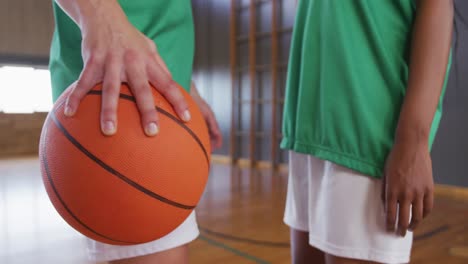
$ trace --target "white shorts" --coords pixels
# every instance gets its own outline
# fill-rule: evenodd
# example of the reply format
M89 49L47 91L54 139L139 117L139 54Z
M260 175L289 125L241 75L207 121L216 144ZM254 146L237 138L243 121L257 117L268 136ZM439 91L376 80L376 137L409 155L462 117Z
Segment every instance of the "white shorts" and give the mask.
M330 162L318 159L313 156L290 152L289 169L289 178L284 222L293 229L309 232L309 244L314 247L326 253L340 257L365 260L392 264L409 262L413 235L411 231L403 238L386 232L385 218L383 206L381 199L381 181L361 174L357 172Z
M89 239L87 241L88 256L90 260L98 262L130 258L140 256L147 255L167 250L181 246L195 240L199 234L198 226L196 220L195 211L193 211L183 223L173 231L164 237L154 241L142 244L127 246L122 246L106 244Z

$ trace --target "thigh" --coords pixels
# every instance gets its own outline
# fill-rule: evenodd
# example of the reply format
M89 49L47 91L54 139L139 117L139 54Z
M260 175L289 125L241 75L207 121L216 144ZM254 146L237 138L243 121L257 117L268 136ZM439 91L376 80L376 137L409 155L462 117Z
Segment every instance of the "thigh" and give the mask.
M307 232L291 228L290 231L292 263L295 264L304 264L308 263L321 264L325 264L325 258L324 253L317 249L309 245L309 233Z

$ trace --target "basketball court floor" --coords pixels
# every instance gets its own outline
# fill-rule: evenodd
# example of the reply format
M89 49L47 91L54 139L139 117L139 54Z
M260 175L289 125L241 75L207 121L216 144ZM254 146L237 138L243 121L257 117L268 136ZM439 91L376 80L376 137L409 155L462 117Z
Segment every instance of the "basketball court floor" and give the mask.
M283 172L273 172L268 169L254 170L222 164L214 164L208 185L197 212L201 233L200 237L190 245L190 255L191 263L209 264L268 263L290 263L288 229L282 222L287 180L287 174ZM38 158L0 159L0 228L0 264L91 264L86 258L84 238L66 224L56 212L50 203L41 181ZM449 187L437 187L435 210L416 232L412 262L416 264L468 264L468 198L466 191Z

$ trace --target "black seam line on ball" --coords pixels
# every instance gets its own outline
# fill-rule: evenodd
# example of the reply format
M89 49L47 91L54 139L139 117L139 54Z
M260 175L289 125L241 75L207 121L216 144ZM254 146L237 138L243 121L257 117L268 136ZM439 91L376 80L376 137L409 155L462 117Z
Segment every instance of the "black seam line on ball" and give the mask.
M210 160L209 156L203 144L196 134L188 127L176 117L175 117L171 114L165 110L161 108L156 106L156 110L160 113L166 116L175 122L189 133L198 144L202 150L206 159L209 168ZM133 96L120 93L119 97L122 99L128 100L136 103L136 99ZM89 95L102 95L102 91L98 90L99 91L93 90L88 92Z
M58 192L55 185L50 172L48 161L47 162L46 144L42 143L42 151L43 153L42 158L42 162L48 179L51 187L55 195L68 213L73 219L88 230L96 235L111 241L127 244L131 245L132 244L138 244L134 242L123 241L112 238L111 238L96 231L81 221L71 210L64 201ZM47 129L46 132L44 133L47 133Z
M171 200L153 192L145 188L111 167L94 155L89 151L74 138L65 128L56 117L54 112L50 113L52 119L56 125L65 137L76 147L88 157L104 169L133 187L149 196L167 204L183 209L191 210L196 207L192 205L185 205Z

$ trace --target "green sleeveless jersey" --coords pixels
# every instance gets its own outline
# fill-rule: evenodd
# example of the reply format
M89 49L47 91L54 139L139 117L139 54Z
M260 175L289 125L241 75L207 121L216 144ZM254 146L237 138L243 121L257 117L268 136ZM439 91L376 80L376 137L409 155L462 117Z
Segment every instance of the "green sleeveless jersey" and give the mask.
M292 38L284 111L282 148L312 155L378 178L382 175L385 160L393 144L394 135L406 89L409 69L409 58L411 35L416 7L412 0L332 0L300 0ZM429 143L432 144L441 116L443 92L434 118Z
M118 0L129 21L141 32L156 43L160 55L165 62L175 81L188 91L190 87L194 52L194 30L191 4L191 0L164 1L160 0ZM55 101L63 91L72 83L77 80L83 68L83 63L81 53L81 33L79 28L54 1L53 5L55 21L55 29L52 41L49 66L51 75L53 95Z

